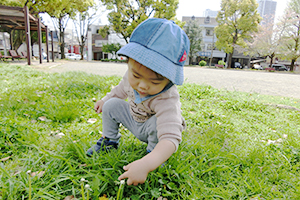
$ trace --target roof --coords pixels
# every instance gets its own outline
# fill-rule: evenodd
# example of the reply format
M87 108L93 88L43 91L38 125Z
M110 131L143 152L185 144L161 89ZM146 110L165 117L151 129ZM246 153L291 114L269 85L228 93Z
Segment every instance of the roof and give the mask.
M25 30L25 15L24 8L20 7L16 7L6 6L0 5L0 31L5 31L13 29L20 30ZM30 25L30 30L37 30L38 28L38 18L33 15L29 13L28 14ZM41 29L44 30L45 30L45 24L44 26L41 22Z

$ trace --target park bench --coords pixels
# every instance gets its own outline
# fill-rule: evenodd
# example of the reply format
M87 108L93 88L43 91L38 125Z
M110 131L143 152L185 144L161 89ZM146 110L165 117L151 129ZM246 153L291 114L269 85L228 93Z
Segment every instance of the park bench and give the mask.
M18 53L14 50L9 50L10 54L14 60L15 58L19 60L19 59L23 58L27 58L26 57L16 54Z
M4 61L6 59L12 59L12 57L10 56L1 55L3 54L0 52L0 59Z

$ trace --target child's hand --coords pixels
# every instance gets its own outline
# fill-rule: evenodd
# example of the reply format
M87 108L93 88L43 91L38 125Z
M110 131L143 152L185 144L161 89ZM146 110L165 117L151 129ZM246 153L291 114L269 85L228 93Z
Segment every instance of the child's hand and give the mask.
M96 102L94 108L95 112L97 113L101 113L102 112L102 108L104 103L103 100L100 100Z
M117 178L120 180L127 178L128 178L127 183L127 185L132 185L132 184L136 186L136 185L144 183L146 179L148 174L150 171L147 166L147 163L141 160L137 160L133 162L122 168L127 171Z

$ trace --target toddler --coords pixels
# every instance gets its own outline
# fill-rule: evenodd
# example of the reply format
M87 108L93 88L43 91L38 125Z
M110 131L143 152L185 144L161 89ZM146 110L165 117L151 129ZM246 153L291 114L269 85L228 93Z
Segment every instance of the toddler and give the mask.
M127 178L127 185L136 185L140 183L144 183L147 177L148 173L154 170L163 163L176 151L181 140L181 133L185 127L185 123L181 113L181 106L179 94L175 85L182 85L184 79L183 72L183 67L188 55L190 43L188 38L184 31L173 22L165 19L150 18L141 23L132 33L129 43L120 49L117 53L128 58L128 70L119 84L115 87L103 98L96 102L94 109L98 113L102 112L103 136L98 140L96 144L87 151L87 155L90 156L96 152L106 151L112 148L117 148L121 135L118 131L120 122L124 126L141 141L147 143L147 155L123 167L125 171L119 178L119 180Z

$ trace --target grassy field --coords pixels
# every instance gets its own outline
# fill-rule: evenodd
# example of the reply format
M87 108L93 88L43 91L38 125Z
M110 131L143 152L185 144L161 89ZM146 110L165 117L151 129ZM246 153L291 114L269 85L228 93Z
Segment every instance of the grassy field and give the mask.
M23 67L0 64L0 199L84 199L162 199L207 199L300 199L300 99L294 99L220 90L205 85L187 84L178 87L182 98L182 112L187 124L187 129L183 133L183 140L178 150L168 161L165 166L157 169L149 174L147 180L144 184L136 186L120 185L116 178L123 173L122 166L146 155L146 145L134 138L123 126L120 130L122 134L119 148L106 154L96 155L90 158L85 155L85 151L99 138L102 130L101 117L93 111L93 98L100 99L115 85L119 82L121 77L104 77L82 73L49 74Z

